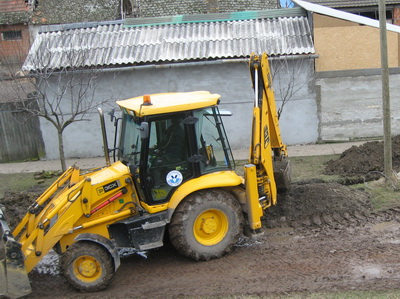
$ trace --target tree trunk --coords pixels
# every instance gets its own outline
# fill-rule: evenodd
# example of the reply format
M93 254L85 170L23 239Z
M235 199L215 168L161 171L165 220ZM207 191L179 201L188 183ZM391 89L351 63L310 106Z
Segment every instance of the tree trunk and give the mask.
M66 163L64 151L63 141L62 130L58 129L58 133L59 149L59 154L60 158L61 166L63 172L66 171Z

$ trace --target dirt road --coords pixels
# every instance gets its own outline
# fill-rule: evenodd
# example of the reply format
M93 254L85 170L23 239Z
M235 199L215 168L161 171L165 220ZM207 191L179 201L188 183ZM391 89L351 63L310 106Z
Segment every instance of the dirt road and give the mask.
M294 292L306 292L352 290L377 290L399 288L400 277L400 208L384 212L367 216L352 216L332 224L313 225L294 228L277 228L265 230L265 234L257 239L242 239L237 245L233 253L221 259L204 262L194 262L179 255L169 246L147 253L147 259L139 255L132 255L124 258L113 282L107 290L97 293L79 293L69 286L59 274L41 274L36 271L30 274L34 292L26 298L163 298L190 297L217 297L233 295L259 295L284 294ZM42 273L46 271L46 266L41 265L38 270ZM47 271L53 271L50 265Z

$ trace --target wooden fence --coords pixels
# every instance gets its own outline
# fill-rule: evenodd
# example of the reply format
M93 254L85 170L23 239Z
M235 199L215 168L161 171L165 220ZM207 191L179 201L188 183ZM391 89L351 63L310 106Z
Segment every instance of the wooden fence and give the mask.
M44 144L40 129L39 118L27 112L18 111L14 103L0 103L0 163L15 161L20 161L32 159L37 159L44 156Z

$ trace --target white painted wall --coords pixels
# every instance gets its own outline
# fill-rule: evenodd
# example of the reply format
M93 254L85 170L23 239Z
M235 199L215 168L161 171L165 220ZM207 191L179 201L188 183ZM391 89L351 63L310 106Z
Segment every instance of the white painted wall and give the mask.
M232 111L234 116L223 118L232 149L237 149L249 147L252 112L253 96L249 71L246 63L240 62L193 66L151 69L151 68L138 69L127 71L107 72L99 77L100 82L96 88L94 97L98 99L109 99L113 103L118 100L151 93L202 90L207 90L221 95L221 102L220 107ZM309 60L301 64L289 61L289 68L302 68L295 73L297 79L300 83L300 89L292 98L285 107L281 119L281 130L283 141L288 144L310 143L318 141L318 122L316 101L312 78L308 77L313 69L313 60ZM90 157L103 155L101 132L97 112L93 111L91 115L91 121L73 123L64 131L65 151L67 157ZM42 119L41 128L46 149L47 159L58 159L58 143L56 131L50 123ZM283 73L277 77L274 82L292 80L290 71ZM113 133L113 126L106 117L109 134L109 146L112 147ZM279 88L277 88L277 106L281 105L279 98ZM106 113L110 111L110 107L103 107ZM117 104L111 105L118 110Z
M316 84L321 86L320 109L320 126L321 140L325 141L350 140L358 138L379 137L383 136L382 105L381 75L367 75L331 77L318 79ZM390 75L391 114L392 116L392 134L400 134L400 74Z

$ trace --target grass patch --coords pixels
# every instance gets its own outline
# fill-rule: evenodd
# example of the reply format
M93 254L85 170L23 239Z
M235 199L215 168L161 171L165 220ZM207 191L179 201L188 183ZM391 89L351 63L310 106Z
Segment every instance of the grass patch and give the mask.
M400 204L399 199L399 195L400 195L399 191L396 191L389 187L378 187L380 188L368 189L367 188L367 192L371 194L371 200L373 204L375 210L379 211L388 209L399 206Z
M43 186L43 188L50 186L54 179L55 178L41 180L39 181L35 178L34 173L16 173L14 174L0 174L0 179L1 183L0 186L0 198L3 198L6 191L26 191L35 186ZM39 185L38 182L42 182Z
M366 192L370 195L370 199L373 205L374 211L381 211L389 209L394 207L398 207L400 204L399 198L400 194L400 190L390 185L386 184L382 181L375 181L371 182L367 182L363 184L353 185L352 188L360 189Z
M326 163L331 160L336 159L340 156L338 155L325 155L321 156L294 157L289 159L291 164L292 172L292 181L295 182L303 181L318 178L327 181L335 181L340 178L339 176L327 175L323 173Z
M0 182L1 180L0 189L0 197L3 197L5 191L25 191L31 187L36 185L37 181L35 180L34 175L33 173L17 173L15 174L0 174Z
M325 175L323 172L325 165L325 163L333 159L337 159L340 155L324 155L322 156L313 156L297 157L293 157L289 158L290 163L291 167L291 174L292 182L296 182L309 180L318 178L327 181L334 181L340 178L339 176ZM236 171L239 175L243 175L244 165L248 163L248 162L244 160L240 160L235 162L237 163Z

